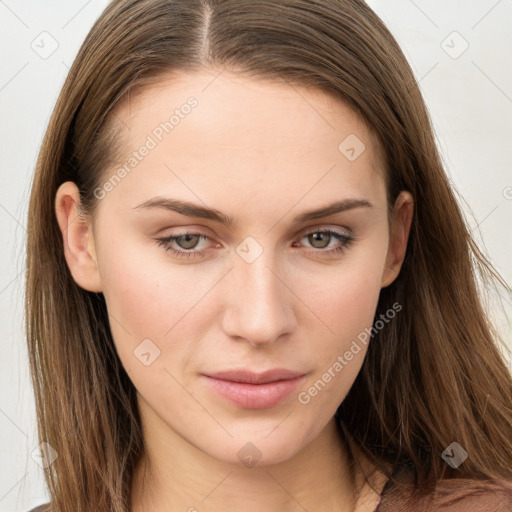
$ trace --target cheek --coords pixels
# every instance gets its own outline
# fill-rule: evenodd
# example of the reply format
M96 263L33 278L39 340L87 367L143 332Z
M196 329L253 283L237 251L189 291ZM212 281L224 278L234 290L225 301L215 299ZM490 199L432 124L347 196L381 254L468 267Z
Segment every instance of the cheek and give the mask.
M298 403L311 415L326 422L330 415L343 401L353 384L362 366L370 341L370 335L379 296L378 268L367 265L357 265L338 273L323 290L323 294L317 289L313 310L318 312L322 321L317 328L313 328L311 339L314 339L314 352L307 347L316 370L297 396Z
M316 332L315 355L318 362L316 378L320 377L323 382L333 382L326 386L324 396L325 400L341 401L350 388L362 365L370 340L370 335L379 298L382 273L385 257L385 244L382 240L366 246L355 253L351 253L338 267L332 268L328 279L316 280L307 279L303 284L303 290L309 289L306 302L318 316L318 327L310 327Z
M215 319L222 316L223 308L236 303L236 297L221 292L223 284L215 285L224 272L218 265L206 265L178 264L166 256L163 248L156 250L146 241L131 238L126 234L103 241L102 251L98 251L112 333L120 358L128 371L141 365L134 352L144 340L150 340L156 346L153 350L160 353L156 366L173 362L170 367L184 367L190 347L199 344ZM358 249L348 252L337 265L323 266L318 263L301 263L297 269L284 277L305 306L296 303L297 311L303 311L298 319L300 333L305 332L307 338L320 338L325 341L316 347L319 366L330 364L333 354L343 354L362 331L371 325L379 296L381 272L384 255L382 240L367 240Z
M339 265L334 266L312 278L308 276L303 277L301 288L304 301L328 328L338 341L348 342L360 332L372 324L380 293L382 273L385 257L385 246L374 244L349 254Z
M194 315L191 311L194 303L201 297L203 286L193 282L191 272L185 270L187 266L174 266L165 261L165 251L160 254L154 250L149 250L149 245L138 241L130 243L126 237L122 240L109 240L110 244L104 252L105 257L100 259L105 298L107 305L112 333L118 353L128 370L141 364L134 356L134 352L143 341L149 339L163 354L166 343L173 339Z
M346 270L338 278L334 277L329 285L324 287L324 294L318 294L320 301L319 308L323 311L327 318L332 319L333 325L337 325L339 330L340 326L344 326L344 332L351 325L355 326L372 321L379 294L379 288L374 277L369 274L367 266L361 273L354 270Z

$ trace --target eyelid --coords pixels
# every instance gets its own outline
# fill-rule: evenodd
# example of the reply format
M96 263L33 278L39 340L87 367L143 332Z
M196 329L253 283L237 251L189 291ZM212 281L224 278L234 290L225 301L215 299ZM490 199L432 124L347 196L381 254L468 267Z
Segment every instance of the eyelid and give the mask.
M293 237L295 238L307 236L314 233L328 231L335 231L337 232L344 231L339 234L344 234L348 237L354 236L353 235L352 231L346 227L321 224L315 224L302 229ZM166 238L186 236L186 235L199 236L214 241L214 237L201 231L202 227L193 227L191 228L184 228L184 231L161 236L160 238Z
M338 232L341 230L348 236L352 236L351 230L345 227L328 225L316 224L317 225L310 226L303 231L300 232L299 236L305 236L313 233L332 230Z
M335 257L339 254L344 253L357 238L351 231L344 228L345 232L340 231L340 227L333 228L314 225L307 228L294 238L294 240L301 239L312 234L319 233L328 234L336 239L338 242L337 246L324 250L323 248L319 249L311 248L307 251L317 255L328 257ZM197 257L201 258L213 250L212 248L200 249L176 249L171 245L178 238L186 236L195 236L204 239L208 239L215 243L213 238L198 231L193 231L188 229L184 232L180 232L156 239L158 245L163 246L166 251L175 254L178 259L185 259Z

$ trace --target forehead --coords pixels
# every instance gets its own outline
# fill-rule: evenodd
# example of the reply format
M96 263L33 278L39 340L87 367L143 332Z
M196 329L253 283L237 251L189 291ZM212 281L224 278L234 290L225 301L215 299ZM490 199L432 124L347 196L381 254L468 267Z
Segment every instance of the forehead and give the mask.
M122 102L114 112L113 121L118 126L121 149L116 166L123 166L132 160L133 167L122 184L128 197L135 199L188 186L188 195L194 191L209 195L222 194L228 186L232 193L249 199L260 194L286 193L285 201L297 200L309 190L312 197L331 191L346 196L374 196L383 190L383 161L378 140L358 115L344 103L319 90L267 80L257 80L225 71L221 73L204 71L195 73L176 72L162 77L159 81L138 90ZM150 147L142 158L137 154L144 146Z

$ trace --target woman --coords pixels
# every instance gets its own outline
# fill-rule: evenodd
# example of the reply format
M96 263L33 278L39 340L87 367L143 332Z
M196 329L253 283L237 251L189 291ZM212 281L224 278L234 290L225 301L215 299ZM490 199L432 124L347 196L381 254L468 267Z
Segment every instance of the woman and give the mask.
M426 107L403 53L380 19L361 1L267 1L112 1L91 30L71 69L52 116L38 162L30 201L27 286L27 333L40 436L54 450L46 472L52 511L296 510L378 512L401 510L512 510L512 379L500 354L499 337L487 320L476 285L477 275L507 286L474 244L440 161Z

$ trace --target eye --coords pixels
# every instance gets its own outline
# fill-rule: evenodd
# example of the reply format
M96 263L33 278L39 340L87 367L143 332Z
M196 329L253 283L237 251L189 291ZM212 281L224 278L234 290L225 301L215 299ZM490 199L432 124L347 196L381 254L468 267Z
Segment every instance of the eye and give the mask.
M157 239L158 246L164 246L164 249L179 257L183 257L188 258L196 256L203 256L206 250L194 250L197 244L200 239L210 240L210 238L199 233L191 233L187 232L182 234L174 235ZM178 245L181 249L175 248L172 244Z
M331 229L323 230L316 229L307 233L300 238L302 239L307 238L308 242L313 246L314 250L309 252L325 255L334 255L340 253L350 245L356 239L353 235ZM197 250L198 243L202 240L211 240L209 237L200 233L186 232L185 233L173 235L156 239L158 245L164 247L165 250L180 258L203 257L210 249L203 249ZM339 243L328 250L324 250L333 240Z
M317 250L312 252L323 254L333 255L341 253L344 250L349 247L350 244L355 241L355 237L353 235L330 229L324 230L316 229L305 234L302 238L306 238L311 245ZM328 250L322 250L329 246L331 241L338 241L338 244Z

